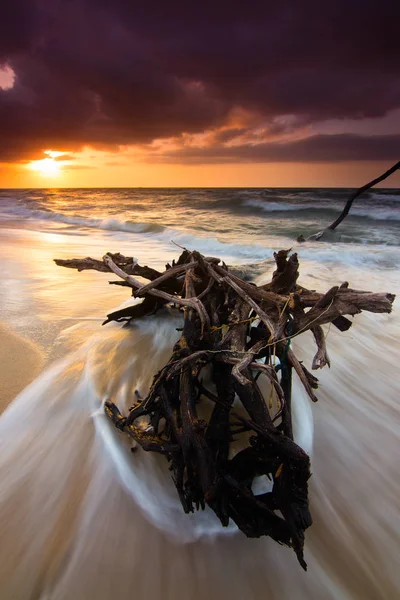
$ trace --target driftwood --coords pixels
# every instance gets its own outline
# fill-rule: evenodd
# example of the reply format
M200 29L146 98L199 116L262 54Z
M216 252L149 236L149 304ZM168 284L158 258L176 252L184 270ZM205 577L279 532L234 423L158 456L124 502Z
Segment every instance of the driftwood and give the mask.
M80 270L91 269L115 273L141 302L108 315L107 321L128 322L137 317L151 314L168 304L184 312L184 324L180 339L174 348L170 360L156 376L146 398L134 398L128 415L123 415L111 399L105 403L105 410L116 426L146 450L160 453L166 457L184 511L188 513L208 505L226 527L231 518L248 537L268 535L278 542L293 548L302 567L307 569L303 554L304 530L312 524L308 503L309 456L293 441L291 410L293 369L313 402L319 380L296 358L290 339L310 329L318 348L311 368L318 369L330 364L322 324L332 323L341 330L348 329L352 322L343 315L354 315L364 310L380 313L390 313L394 298L392 294L351 290L346 282L322 294L308 290L297 283L299 266L297 255L284 250L274 254L276 269L269 284L258 287L242 280L217 259L184 250L177 262L167 266L163 273L138 265L136 260L117 254L106 254L102 261L91 259L55 260L58 265ZM257 495L251 490L254 478L263 475L271 480L272 491ZM206 421L199 415L205 402L213 404L211 415ZM259 377L270 383L268 398L263 395ZM213 387L202 382L205 366L211 375ZM234 440L242 441L242 449L233 456L232 447ZM145 416L147 427L139 426L137 419ZM144 284L133 276L145 277L149 282ZM241 403L245 416L237 414Z
M399 161L380 176L364 185L351 194L346 203L342 212L337 219L322 231L307 238L307 241L302 234L297 239L298 242L312 241L317 241L322 239L325 233L335 230L338 226L345 218L349 213L354 200L366 191L387 178L395 172L400 169L400 161Z

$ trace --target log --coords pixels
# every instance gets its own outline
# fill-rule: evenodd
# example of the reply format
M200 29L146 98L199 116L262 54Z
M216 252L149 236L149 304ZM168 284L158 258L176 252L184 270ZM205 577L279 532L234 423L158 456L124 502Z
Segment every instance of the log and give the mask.
M312 523L308 502L309 457L293 440L291 407L296 398L292 397L292 381L297 375L312 401L317 401L318 380L298 359L291 346L291 339L309 330L313 333L317 348L311 367L315 370L330 364L322 324L333 323L342 331L352 325L345 315L353 316L363 311L390 313L394 299L391 293L352 290L346 282L323 293L308 290L298 284L299 264L297 255L285 250L274 254L276 269L270 283L259 287L243 280L218 259L185 250L178 259L161 272L139 265L137 260L120 254L106 254L102 260L87 258L55 261L58 265L83 271L89 269L116 274L141 302L108 315L107 321L125 322L155 313L167 304L175 310L183 312L183 330L168 362L155 377L146 399L133 397L130 412L124 416L110 397L105 404L105 411L116 427L145 451L160 453L166 458L184 511L188 513L208 506L215 512L224 528L232 520L247 537L259 537L265 535L293 549L301 566L307 568L303 552L305 531ZM271 492L256 495L252 489L254 477L267 475L273 483ZM207 421L200 416L204 401L215 403ZM201 377L206 364L211 372L212 392ZM266 377L270 387L266 398L261 391L258 377ZM232 457L231 445L235 439L241 442L243 448ZM148 416L151 428L143 429L138 418ZM242 406L245 416L238 414L238 404ZM133 276L148 279L145 285Z
M395 164L384 173L378 177L364 185L351 194L346 203L341 213L337 219L322 231L313 235L308 237L306 241L316 241L321 240L326 232L330 230L332 231L336 229L349 213L354 200L366 191L387 178L399 169L400 169L400 161ZM301 234L297 239L298 242L305 242L306 238Z

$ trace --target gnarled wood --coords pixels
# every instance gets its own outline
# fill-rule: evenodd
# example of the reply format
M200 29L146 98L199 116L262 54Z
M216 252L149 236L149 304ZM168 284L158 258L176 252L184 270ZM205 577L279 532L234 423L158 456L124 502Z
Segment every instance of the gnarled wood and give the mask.
M322 324L331 322L344 331L352 324L344 315L354 315L364 310L390 313L394 298L392 294L352 290L347 283L332 288L323 294L308 290L298 284L299 266L297 255L285 249L274 254L277 267L270 283L259 287L242 280L217 259L186 250L163 273L139 265L135 259L116 254L106 254L101 261L90 258L55 261L59 265L83 271L89 269L115 273L142 302L109 314L107 320L126 321L151 314L168 304L183 313L184 323L182 333L169 361L156 376L146 398L134 398L128 415L122 415L110 398L105 404L105 411L116 426L145 450L159 453L166 456L184 512L190 512L208 505L226 527L231 518L248 537L268 535L278 542L293 548L302 567L306 569L303 551L305 529L311 525L307 485L310 474L310 459L293 440L291 408L296 399L292 394L292 377L298 377L312 401L317 401L318 381L297 357L291 345L291 339L309 329L314 336L318 349L312 364L313 370L330 364ZM259 475L267 475L273 482L272 492L256 495L252 491L253 479ZM258 382L259 375L266 376L271 388L264 397ZM206 401L215 403L207 421L202 418L202 406ZM236 438L242 441L242 449L232 458L230 445ZM205 365L211 374L212 388L202 379ZM242 405L247 417L236 415L235 400ZM147 417L149 427L143 428L137 419ZM141 283L134 276L150 279L148 284Z

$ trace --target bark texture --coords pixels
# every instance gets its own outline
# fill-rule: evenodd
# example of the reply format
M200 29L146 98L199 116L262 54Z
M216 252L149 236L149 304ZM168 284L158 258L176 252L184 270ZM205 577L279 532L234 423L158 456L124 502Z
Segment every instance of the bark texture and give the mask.
M137 398L132 390L133 404L128 414L123 416L110 397L104 410L120 431L129 436L145 450L163 454L168 462L183 509L187 513L209 506L226 527L231 518L248 537L269 536L279 543L293 548L302 567L306 569L303 551L305 530L312 524L308 501L309 457L293 440L291 409L292 403L292 377L298 376L312 401L316 401L317 378L298 360L291 346L291 339L310 329L317 345L312 370L330 365L322 324L332 323L343 331L351 327L351 321L343 315L355 315L363 310L380 313L390 313L395 296L388 293L375 293L350 289L347 282L322 294L298 286L299 266L297 255L282 250L274 254L276 269L270 283L260 287L242 280L217 259L186 251L162 273L150 268L139 266L136 260L119 254L106 254L101 261L90 258L54 261L59 265L80 270L93 269L116 274L135 296L142 299L141 303L109 314L106 321L128 322L139 317L152 314L167 304L184 313L184 323L182 333L169 361L156 376L146 398ZM255 495L252 488L254 478L267 475L271 482L271 492ZM231 445L239 439L242 448L235 454ZM206 419L202 414L205 403L212 406ZM145 285L133 276L149 279ZM207 384L203 381L206 367L208 375Z

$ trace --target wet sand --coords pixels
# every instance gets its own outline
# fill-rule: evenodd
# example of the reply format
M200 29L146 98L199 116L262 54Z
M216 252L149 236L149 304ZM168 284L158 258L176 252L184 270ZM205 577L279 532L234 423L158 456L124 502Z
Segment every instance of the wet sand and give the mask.
M39 374L43 367L44 363L44 358L42 353L38 347L29 340L20 336L2 324L0 324L0 413L3 412L8 405L15 397L20 392Z

